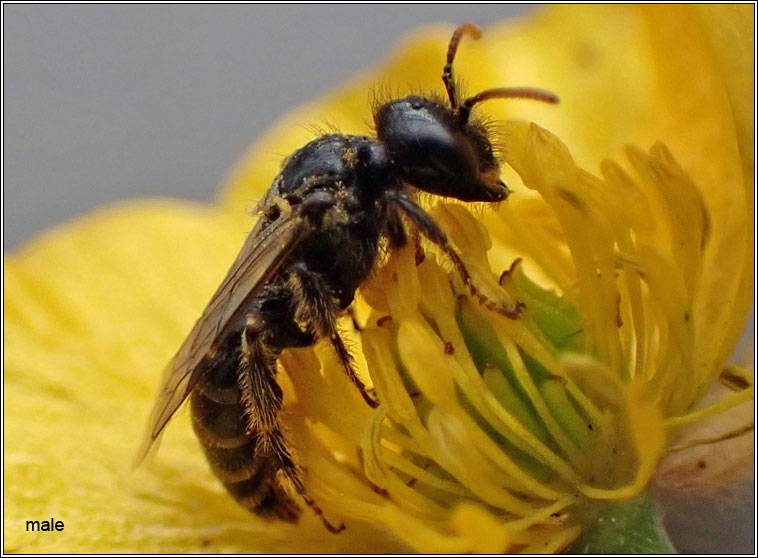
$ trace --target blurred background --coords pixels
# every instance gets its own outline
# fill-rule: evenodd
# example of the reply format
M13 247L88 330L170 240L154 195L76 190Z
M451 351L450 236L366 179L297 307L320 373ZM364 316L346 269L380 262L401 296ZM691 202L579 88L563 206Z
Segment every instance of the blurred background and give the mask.
M384 59L400 37L421 25L440 22L455 24L470 21L483 25L536 8L514 5L398 5L391 6L281 5L7 5L3 5L4 87L4 252L18 246L35 232L115 199L163 195L209 201L226 173L259 134L289 110L325 92L357 72Z
M210 201L226 173L256 137L289 110L325 92L357 72L384 59L398 39L420 25L441 22L453 24L472 21L483 25L539 9L533 6L505 5L217 5L49 5L7 4L3 6L3 140L3 250L13 250L38 231L112 201L140 197L169 196ZM675 545L680 552L709 553L754 553L754 481L752 477L707 497L664 496L666 520Z

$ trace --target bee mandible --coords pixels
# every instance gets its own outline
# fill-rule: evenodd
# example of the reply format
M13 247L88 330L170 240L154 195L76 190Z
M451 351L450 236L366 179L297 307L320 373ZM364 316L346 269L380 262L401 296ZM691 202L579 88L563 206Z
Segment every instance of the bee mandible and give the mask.
M351 355L336 326L337 318L349 309L356 291L373 270L383 244L391 250L405 246L409 237L405 223L410 223L448 258L468 289L490 308L515 320L521 306L507 307L488 299L475 287L461 257L449 243L445 232L416 201L417 192L422 191L467 202L500 202L508 197L485 125L469 118L473 106L492 98L528 98L553 103L558 99L550 92L532 88L494 88L460 100L451 68L462 36L480 37L480 31L473 23L458 26L450 41L442 77L447 93L447 101L411 95L384 103L374 111L376 136L327 134L311 141L289 157L256 208L259 218L236 259L202 315L166 369L140 456L144 457L182 403L189 397L193 427L214 473L240 505L259 515L295 523L301 513L298 505L283 486L287 481L333 533L345 528L329 523L308 493L301 470L283 432L279 414L283 396L276 378L278 357L284 349L310 346L322 339L332 345L348 377L371 407L378 404L356 373Z

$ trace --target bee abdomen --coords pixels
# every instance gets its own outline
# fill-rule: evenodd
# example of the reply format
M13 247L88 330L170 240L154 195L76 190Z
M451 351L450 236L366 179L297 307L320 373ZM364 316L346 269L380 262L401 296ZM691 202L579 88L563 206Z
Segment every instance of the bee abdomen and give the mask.
M220 402L209 396L206 389L209 383L203 382L196 387L191 396L191 403L192 425L199 440L204 448L236 449L248 445L252 439L252 435L247 432L247 426L238 390L235 398L228 394L226 398L229 402Z
M231 485L252 479L265 469L265 460L255 453L255 444L249 442L241 446L230 448L204 446L204 451L213 472L225 485Z
M249 431L238 387L220 385L211 377L197 385L191 395L190 402L193 428L206 456L212 471L238 503L253 513L265 516L275 516L286 521L295 522L298 518L300 510L293 500L286 494L276 478L277 467L271 458L256 451L257 436Z

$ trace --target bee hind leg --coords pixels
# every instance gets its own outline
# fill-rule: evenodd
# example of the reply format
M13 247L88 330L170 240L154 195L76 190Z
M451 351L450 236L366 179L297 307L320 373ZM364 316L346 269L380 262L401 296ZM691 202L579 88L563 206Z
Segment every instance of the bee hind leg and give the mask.
M292 266L289 281L294 296L295 312L296 321L311 324L320 338L329 340L333 347L344 369L345 373L358 390L363 398L370 407L375 408L380 404L370 393L355 371L353 358L340 335L336 323L339 307L322 276L308 269L304 262Z
M291 450L282 430L279 417L283 396L282 391L276 380L276 359L279 353L264 342L262 333L265 329L265 320L260 312L253 310L247 318L246 326L242 334L242 355L239 373L239 383L249 423L248 427L257 437L257 446L256 450L273 458L280 472L287 478L306 504L320 517L328 530L337 534L346 528L343 523L336 527L326 520L321 509L309 495L303 483L302 468L295 463ZM286 520L293 512L291 503L282 497L280 503L274 503L273 513Z

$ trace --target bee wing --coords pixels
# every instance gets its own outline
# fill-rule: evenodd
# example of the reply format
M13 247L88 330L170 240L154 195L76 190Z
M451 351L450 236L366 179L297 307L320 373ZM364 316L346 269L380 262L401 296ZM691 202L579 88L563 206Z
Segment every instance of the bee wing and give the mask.
M218 347L233 331L247 310L250 302L273 277L286 259L305 237L306 227L296 210L287 215L283 215L263 229L259 221L247 238L244 245L222 283L211 299L203 314L165 370L160 390L150 416L147 431L135 463L139 464L147 454L171 418L187 397L203 372L203 359L214 352Z

